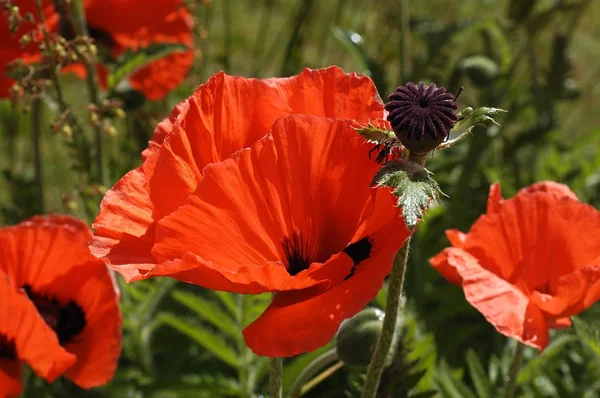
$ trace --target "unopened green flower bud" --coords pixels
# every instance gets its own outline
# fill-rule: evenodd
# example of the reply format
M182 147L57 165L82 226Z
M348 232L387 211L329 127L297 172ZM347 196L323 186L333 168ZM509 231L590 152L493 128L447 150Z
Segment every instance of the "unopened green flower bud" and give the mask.
M72 128L68 125L64 125L61 129L61 133L65 136L70 138L71 137L73 133Z
M379 335L382 329L384 314L380 309L372 308L367 308L360 312L352 318L345 320L341 325L337 335L336 344L336 349L339 359L348 365L363 368L367 366L370 361L376 346Z
M461 61L459 66L463 72L467 75L474 84L479 87L484 87L490 85L497 77L499 72L497 64L494 61L487 57L478 55L476 56L469 57Z

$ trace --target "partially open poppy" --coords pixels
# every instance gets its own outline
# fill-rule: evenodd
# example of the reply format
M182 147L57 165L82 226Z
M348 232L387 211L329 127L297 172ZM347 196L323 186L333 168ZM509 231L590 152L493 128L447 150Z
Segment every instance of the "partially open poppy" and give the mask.
M30 43L24 46L21 45L20 40L25 35L36 31L36 25L40 20L38 11L35 0L22 0L18 2L19 13L23 16L30 13L33 16L36 23L32 23L25 20L20 23L16 32L10 32L7 13L0 11L0 98L8 98L10 89L15 82L8 74L8 64L20 58L26 64L39 62L41 59L41 54L39 48L39 44L34 40ZM58 24L58 17L55 13L50 0L44 0L42 4L46 20L46 28L50 31L56 30Z
M193 26L190 14L185 7L182 0L155 0L149 8L147 0L85 0L85 10L89 32L96 44L105 48L111 56L118 57L128 50L137 51L154 44L179 44L191 48L186 51L173 53L157 60L135 71L128 79L132 87L150 100L159 100L183 82L192 65L194 56L192 46L193 39L192 30ZM82 65L73 65L66 68L82 77L87 73ZM106 85L107 68L103 65L98 65L102 84ZM115 23L116 17L120 23Z
M111 379L115 371L121 347L121 319L118 304L118 295L113 279L102 262L93 257L86 247L92 235L84 222L65 216L37 216L11 227L0 229L0 274L4 274L15 292L24 292L19 296L13 295L12 300L16 303L28 297L31 307L47 325L45 331L36 330L32 338L44 335L47 340L48 349L52 348L53 340L57 345L53 355L58 355L63 347L67 358L74 358L68 369L56 367L51 373L38 372L38 368L49 365L45 362L24 358L40 375L50 380L62 374L84 389L105 384ZM6 337L10 339L21 339L24 352L31 349L25 345L36 343L9 331ZM21 349L16 345L17 359ZM33 318L26 321L33 325ZM8 303L11 309L14 304Z
M549 342L548 329L570 326L570 317L585 310L600 298L600 228L600 212L591 206L579 202L574 194L566 186L552 182L540 182L521 190L514 198L502 200L499 184L494 184L491 188L487 213L478 219L467 234L452 229L445 232L453 247L445 250L429 261L449 281L462 285L467 300L484 315L500 333L542 350Z
M276 78L263 80L229 76L222 72L211 77L207 83L200 86L194 94L176 107L168 118L157 126L153 137L143 155L144 161L141 166L125 175L104 197L99 214L93 224L95 232L91 247L91 252L123 275L128 282L143 279L160 262L151 251L156 241L156 225L162 219L184 205L204 176L204 169L208 164L226 159L238 150L250 146L266 134L278 117L291 114L305 114L333 118L346 118L365 123L372 119L383 118L383 106L373 83L368 77L345 73L336 67L318 70L305 70L299 75L289 78Z

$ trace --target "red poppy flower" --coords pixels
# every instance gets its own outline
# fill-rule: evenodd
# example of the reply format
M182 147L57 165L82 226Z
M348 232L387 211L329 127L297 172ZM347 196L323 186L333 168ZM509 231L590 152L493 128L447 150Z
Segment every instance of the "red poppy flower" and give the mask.
M228 158L237 150L250 146L266 134L278 117L296 113L335 118L349 118L365 123L372 119L383 118L383 107L373 83L369 78L353 74L345 74L337 66L320 70L306 70L299 75L289 78L278 78L262 80L229 76L223 73L215 74L190 97L175 108L169 117L158 125L148 148L143 152L144 161L141 166L125 175L104 197L100 212L93 225L95 232L90 251L124 276L127 281L146 279L147 275L159 262L151 251L156 239L155 232L158 221L178 209L195 190L208 164Z
M143 165L127 175L106 195L95 223L96 233L91 249L131 281L156 276L169 276L212 289L247 293L278 292L270 307L244 333L247 343L257 354L269 356L290 356L322 346L332 338L342 320L356 314L376 295L391 267L393 256L409 235L389 189L370 189L370 182L380 166L368 156L373 147L355 132L356 121L327 119L306 114L336 118L353 118L362 122L382 116L383 108L370 79L329 68L317 71L305 70L301 75L286 79L261 80L230 77L222 73L214 76L157 128L153 143L146 152ZM280 117L292 113L305 114Z
M154 0L151 7L146 0L85 0L85 11L90 35L95 39L97 44L106 48L113 57L118 57L128 50L136 51L154 44L180 44L190 47L188 51L170 54L134 72L129 78L129 82L133 88L143 93L146 98L153 100L160 100L169 92L181 84L192 66L194 56L191 47L193 42L192 31L193 26L190 14L184 6L182 0ZM86 72L82 65L73 65L66 68L85 78ZM99 72L101 83L106 86L107 71L105 65L99 65ZM115 24L115 17L119 22Z
M21 290L27 295L31 306L47 324L45 331L40 329L30 335L16 335L13 328L5 336L9 339L19 339L21 346L15 345L17 358L21 359L20 349L26 353L36 347L24 347L41 340L42 333L47 340L48 348L59 354L61 345L75 363L59 372L58 367L51 373L38 372L49 380L63 374L84 389L102 385L109 381L114 373L120 353L120 326L121 320L118 305L118 296L112 277L102 262L91 256L86 246L91 237L90 231L82 221L66 216L41 217L37 216L13 227L0 229L0 272L6 275L15 292ZM39 367L50 367L40 352L40 362L24 356L36 372ZM35 319L25 318L35 312L30 311L23 317L23 325L33 325ZM11 308L16 305L18 296L13 295L10 302L6 301ZM60 346L53 348L52 341L56 341ZM6 303L3 295L2 303Z
M8 64L20 58L26 64L39 62L41 59L41 54L39 50L38 43L34 41L23 47L20 43L20 39L26 34L36 31L36 24L25 21L21 22L17 31L13 33L9 31L8 15L4 12L0 12L0 98L8 98L10 88L14 85L15 81L8 74ZM43 7L46 19L46 28L50 31L56 30L58 24L58 17L54 12L50 0L44 0ZM38 11L35 0L22 0L18 2L21 17L28 13L34 16L35 21L39 21Z
M580 203L568 187L552 182L542 182L521 190L513 199L502 200L499 184L492 185L488 202L488 211L475 222L467 235L453 229L446 232L453 247L445 250L429 261L449 281L462 285L467 300L484 315L500 333L542 350L549 342L548 329L570 326L570 317L585 310L600 298L600 227L600 212L588 205Z

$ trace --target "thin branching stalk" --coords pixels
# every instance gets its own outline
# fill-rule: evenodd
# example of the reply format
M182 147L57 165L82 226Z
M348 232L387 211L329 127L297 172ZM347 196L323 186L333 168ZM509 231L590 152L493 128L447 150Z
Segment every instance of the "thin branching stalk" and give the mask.
M100 103L99 88L94 57L89 54L83 54L81 58L86 68L87 75L86 80L90 102L98 107ZM94 132L95 148L96 156L95 161L96 165L96 180L99 184L104 185L103 156L103 132L100 124L93 123ZM80 0L73 3L73 7L75 23L75 28L78 35L89 37L89 32L87 26L83 1Z
M41 24L41 28L43 37L43 41L47 52L48 52L48 57L50 64L50 76L57 95L57 99L61 112L65 112L68 111L68 106L64 100L64 98L57 74L57 64L49 33L46 28L46 20L42 4L42 0L36 0L36 4Z
M409 237L404 243L403 247L399 250L395 257L393 266L388 285L388 293L384 320L381 333L379 336L373 356L367 370L367 374L365 382L363 386L362 398L374 398L376 395L380 379L384 369L392 344L396 330L397 319L401 304L401 296L405 277L411 237Z
M303 386L307 383L324 367L338 360L337 352L335 348L333 348L325 352L312 361L307 367L303 369L294 382L290 390L290 397L295 398L299 397Z
M518 375L521 368L521 363L522 363L525 345L519 342L517 345L509 371L508 379L507 380L502 397L505 398L513 398L516 390L517 382Z
M44 185L43 181L42 158L41 150L42 120L43 115L42 108L42 102L40 98L35 98L32 102L31 112L32 120L31 124L32 130L34 165L34 169L36 192L37 200L39 201L38 208L39 213L44 213L45 206L44 199Z
M401 63L402 81L408 80L412 70L411 45L410 20L409 0L400 0L401 10L401 56L402 58Z
M282 398L283 372L283 359L280 357L271 358L269 373L269 388L270 398Z

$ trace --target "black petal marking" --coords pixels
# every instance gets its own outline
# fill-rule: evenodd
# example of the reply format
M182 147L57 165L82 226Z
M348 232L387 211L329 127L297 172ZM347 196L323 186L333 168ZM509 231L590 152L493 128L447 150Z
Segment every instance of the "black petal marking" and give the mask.
M288 273L293 277L302 271L308 269L311 263L309 246L304 243L299 235L293 234L291 238L285 238L282 244L287 262L286 264Z
M65 304L61 304L56 298L40 294L33 291L29 285L22 287L48 326L52 328L57 335L59 342L63 346L71 341L82 332L86 324L86 320L84 312L76 302L71 300Z
M16 359L17 357L16 352L16 348L13 340L2 334L0 334L0 359Z
M354 264L349 274L343 279L346 280L353 276L356 270L356 267L363 261L369 258L373 247L372 241L368 237L364 237L358 241L350 244L343 250L352 260Z

